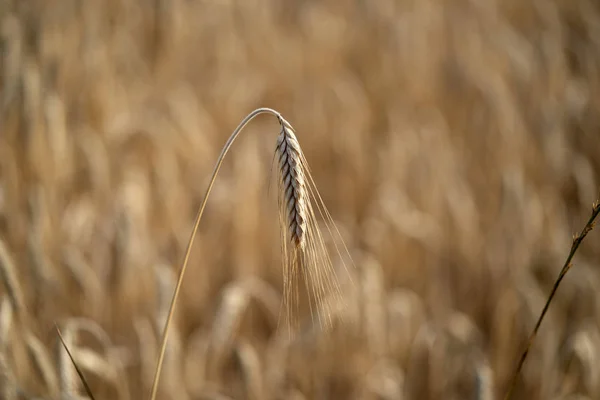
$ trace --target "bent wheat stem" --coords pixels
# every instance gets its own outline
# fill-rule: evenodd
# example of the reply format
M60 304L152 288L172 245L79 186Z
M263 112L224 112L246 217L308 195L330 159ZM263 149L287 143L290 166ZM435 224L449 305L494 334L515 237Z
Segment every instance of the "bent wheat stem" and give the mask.
M218 158L203 199L196 216L194 224L187 246L171 302L167 318L162 335L158 359L153 382L150 399L155 400L157 393L159 380L166 349L168 335L176 304L183 281L183 278L187 267L192 247L207 201L225 156L238 136L246 125L253 119L260 114L267 113L274 115L283 127L283 120L280 114L275 110L268 108L259 108L247 115L240 123L231 135L225 144Z
M292 127L277 111L267 108L260 108L247 115L234 131L225 144L215 166L203 199L198 211L185 253L163 331L150 399L155 400L157 394L158 384L166 350L166 346L169 330L193 243L209 196L221 165L232 144L244 128L253 118L262 113L270 113L277 117L281 128L276 147L279 171L279 210L283 259L283 298L288 326L291 329L293 313L297 311L293 307L299 300L295 278L302 274L308 294L311 316L317 313L321 327L331 327L332 321L330 311L335 307L339 308L341 293L333 265L320 230L312 203L314 200L318 212L326 221L329 232L333 235L332 225L335 229L341 242L343 241L312 179L308 165ZM335 298L326 300L328 294L332 294ZM341 257L337 243L336 249ZM349 256L345 243L344 248Z

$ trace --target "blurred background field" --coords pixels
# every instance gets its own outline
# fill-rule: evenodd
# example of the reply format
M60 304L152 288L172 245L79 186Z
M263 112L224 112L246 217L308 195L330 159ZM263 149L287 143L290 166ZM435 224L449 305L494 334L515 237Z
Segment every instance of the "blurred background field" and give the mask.
M221 0L3 0L0 4L0 273L0 387L2 398L56 398L79 391L70 363L58 351L54 322L60 324L98 399L147 399L157 352L157 343L193 219L220 148L239 121L255 107L275 107L294 125L319 189L355 261L354 287L344 292L346 304L331 334L308 327L290 343L276 332L282 285L277 203L271 168L278 127L273 117L258 117L235 144L217 182L196 242L171 336L159 393L160 399L501 399L519 355L570 247L572 235L582 227L597 197L600 166L600 7L590 0L379 0L375 1ZM600 249L598 232L591 232L551 308L518 383L515 399L599 399L600 395Z

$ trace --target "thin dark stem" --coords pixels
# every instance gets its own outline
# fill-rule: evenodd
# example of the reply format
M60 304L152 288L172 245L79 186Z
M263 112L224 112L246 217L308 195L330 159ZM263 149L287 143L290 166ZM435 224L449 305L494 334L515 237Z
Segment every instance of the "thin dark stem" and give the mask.
M551 292L537 321L535 326L528 339L526 347L520 358L510 383L509 389L505 397L505 400L509 400L511 397L516 384L517 379L521 371L530 349L536 337L542 322L556 293L559 286L565 276L572 266L572 260L582 241L593 228L595 223L594 221L600 212L600 202L596 202L593 206L592 213L584 228L579 234L574 237L570 252L554 284Z

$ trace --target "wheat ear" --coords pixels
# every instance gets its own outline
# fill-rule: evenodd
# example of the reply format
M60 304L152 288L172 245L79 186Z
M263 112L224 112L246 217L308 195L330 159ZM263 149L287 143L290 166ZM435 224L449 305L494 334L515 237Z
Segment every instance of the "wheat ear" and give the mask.
M341 290L331 258L318 222L317 214L324 223L348 278L352 281L344 259L346 258L353 263L348 250L341 235L321 197L311 174L309 166L296 137L293 128L285 119L281 118L281 131L277 141L276 153L278 157L279 177L279 206L283 261L283 308L285 322L291 334L298 326L299 307L298 276L302 277L306 291L311 316L321 328L328 329L333 327L333 311L344 306Z
M163 330L156 369L151 391L150 400L155 400L157 393L159 380L165 353L168 335L176 304L183 281L183 278L187 267L193 243L209 196L225 156L238 136L246 125L253 119L260 114L269 113L275 116L283 127L284 124L283 119L277 111L269 108L260 108L253 111L243 119L231 135L225 144L218 158L213 171L207 188L204 197L196 215L194 224L186 249L169 309L166 322Z
M302 249L305 243L305 235L307 228L307 199L308 195L305 180L305 175L302 160L302 152L297 139L290 124L282 118L282 128L278 138L276 150L279 160L280 192L285 210L285 219L289 233L290 240L295 247Z
M267 108L260 108L247 115L233 132L224 146L215 166L204 197L198 211L188 243L177 281L169 309L161 340L150 400L156 400L159 379L166 349L166 343L177 300L183 281L191 250L205 206L224 158L233 143L246 125L256 116L263 113L269 113L278 118L281 130L277 140L276 153L278 157L279 175L279 198L280 226L283 238L282 243L284 287L283 300L288 319L288 327L291 327L290 318L294 316L293 303L298 304L298 294L295 279L302 273L306 288L309 293L309 304L313 317L316 310L321 326L331 326L331 308L341 301L341 293L330 257L317 222L316 213L320 215L326 222L328 231L332 237L337 236L342 243L345 254L349 257L349 253L321 197L311 176L310 171L292 127L277 111ZM338 243L334 243L343 265L346 268ZM325 301L328 294L333 294L333 301ZM316 206L316 212L312 205L313 200Z

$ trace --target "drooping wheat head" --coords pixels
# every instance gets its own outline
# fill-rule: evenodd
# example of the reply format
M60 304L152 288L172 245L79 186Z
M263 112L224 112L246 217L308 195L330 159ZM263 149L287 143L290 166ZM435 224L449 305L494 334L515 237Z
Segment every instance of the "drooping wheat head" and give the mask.
M288 327L292 333L295 323L299 318L298 306L299 296L297 281L298 275L302 274L305 286L308 293L311 316L317 315L320 327L327 328L332 326L332 310L341 304L341 290L323 237L320 230L312 203L316 205L317 211L326 225L345 269L345 263L337 243L342 243L345 253L349 258L349 253L315 185L306 161L292 127L277 111L267 108L259 108L250 113L243 119L224 145L216 163L203 199L198 211L183 259L163 331L153 383L149 400L156 400L160 374L164 359L168 335L178 297L183 281L193 243L209 196L223 161L233 143L246 125L259 114L267 113L275 116L279 121L281 129L277 142L276 153L279 165L279 214L282 239L283 273L284 288L283 293L283 315Z
M330 329L333 323L332 310L342 302L341 289L312 204L316 205L317 212L326 225L344 267L345 263L337 243L343 241L316 187L298 140L292 127L283 117L279 117L281 128L277 141L276 150L279 172L279 208L282 243L284 288L283 289L283 313L285 322L290 332L296 331L299 314L298 276L302 275L305 288L308 294L308 303L312 318L316 317L321 328ZM346 255L349 253L344 245Z
M280 177L280 190L282 205L290 241L293 246L302 249L305 243L305 238L307 219L306 203L307 193L305 178L301 157L303 153L291 126L282 117L282 128L277 140L277 145L276 150L278 157Z

